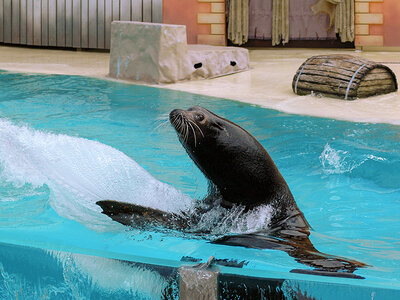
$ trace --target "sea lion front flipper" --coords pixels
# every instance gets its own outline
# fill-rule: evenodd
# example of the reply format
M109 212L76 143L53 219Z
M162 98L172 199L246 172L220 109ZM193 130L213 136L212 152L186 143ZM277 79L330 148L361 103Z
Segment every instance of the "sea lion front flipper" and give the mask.
M102 213L108 216L115 221L127 226L148 227L149 225L154 226L161 226L168 229L185 228L188 226L188 220L183 216L159 210L130 203L122 202L111 200L102 200L95 203L103 209Z

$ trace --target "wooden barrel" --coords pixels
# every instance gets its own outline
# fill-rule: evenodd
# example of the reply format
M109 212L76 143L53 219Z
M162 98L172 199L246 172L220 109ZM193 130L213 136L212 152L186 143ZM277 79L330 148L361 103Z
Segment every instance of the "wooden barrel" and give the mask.
M314 56L306 60L298 69L293 79L292 87L294 92L299 95L305 95L315 93L330 97L342 98L348 100L368 97L376 95L385 94L397 91L398 87L396 77L392 70L386 66L360 57L349 55L322 55L320 56Z

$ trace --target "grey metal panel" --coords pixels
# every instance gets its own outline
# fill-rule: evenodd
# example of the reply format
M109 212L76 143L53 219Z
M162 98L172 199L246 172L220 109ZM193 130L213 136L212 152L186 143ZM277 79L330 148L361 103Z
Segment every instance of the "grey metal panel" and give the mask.
M120 0L113 0L112 7L113 12L112 15L112 20L120 20L120 4L119 6Z
M97 48L104 49L105 41L105 4L104 0L97 0Z
M19 0L17 1L12 1L12 16L11 14L12 22L12 43L17 44L21 43L20 42L20 17L19 19L20 4Z
M152 0L143 0L143 14L142 18L143 22L151 22L152 20Z
M48 0L42 0L41 3L41 45L43 46L47 46L48 44Z
M49 0L48 3L48 45L51 46L57 46L57 0Z
M20 30L19 35L19 43L22 44L26 44L26 0L21 0L20 4L19 5L19 26Z
M97 48L97 0L89 0L89 48Z
M163 6L162 8L163 3L162 0L152 0L152 22L155 23L162 23L162 12Z
M77 48L81 48L81 0L73 0L73 5L72 9L73 17L73 25L72 34L73 36L72 47Z
M29 45L33 45L33 0L27 0L27 7L26 5L27 13L27 26L26 39L26 43Z
M0 31L0 42L3 42L4 40L3 29L4 31L3 20L3 0L0 0L0 26L1 24Z
M33 44L36 45L41 45L41 0L33 0Z
M83 48L110 48L111 22L114 20L156 22L162 22L162 6L163 0L0 0L0 42L20 44Z
M131 20L134 21L142 21L142 4L143 6L142 0L131 0Z
M20 10L19 14L20 22L20 44L26 44L26 38L27 22L26 16L27 18L27 11L26 6L27 4L26 0L21 0L20 3Z
M11 5L11 0L4 0L3 5L3 12L4 36L4 42L7 43L11 43L12 41L12 21L11 16L12 10Z
M120 0L120 20L125 21L130 21L131 19L131 0Z
M57 0L57 46L64 47L65 47L65 0Z
M111 31L112 10L112 0L105 0L105 47L106 49L110 49Z
M65 43L66 47L72 47L73 33L73 17L72 12L73 14L72 7L72 0L65 0Z
M82 0L81 5L81 47L84 48L88 48L89 44L89 0Z

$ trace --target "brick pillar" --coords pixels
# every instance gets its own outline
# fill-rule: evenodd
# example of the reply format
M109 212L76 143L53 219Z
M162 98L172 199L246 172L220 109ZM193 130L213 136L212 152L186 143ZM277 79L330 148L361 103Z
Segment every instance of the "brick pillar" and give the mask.
M355 45L357 48L372 47L381 47L384 45L383 30L383 4L384 0L355 0Z
M225 5L225 0L198 0L199 4L201 8L197 16L197 23L202 25L208 27L207 34L197 34L197 43L199 44L218 45L222 46L226 45Z

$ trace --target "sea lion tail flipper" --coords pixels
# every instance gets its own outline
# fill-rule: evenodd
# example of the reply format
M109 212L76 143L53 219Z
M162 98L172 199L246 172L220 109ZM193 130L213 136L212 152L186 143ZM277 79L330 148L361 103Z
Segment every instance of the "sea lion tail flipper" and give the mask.
M171 229L180 228L184 228L188 226L188 221L185 217L180 215L159 210L130 203L122 202L111 200L103 200L95 202L103 209L102 213L108 216L115 221L127 226L131 226L134 225L140 227L146 227L150 225L155 226L160 226Z

